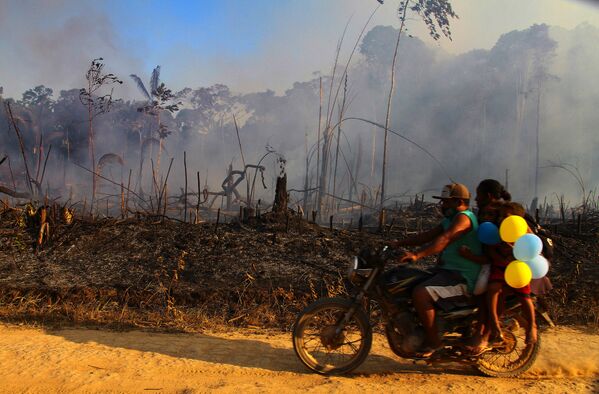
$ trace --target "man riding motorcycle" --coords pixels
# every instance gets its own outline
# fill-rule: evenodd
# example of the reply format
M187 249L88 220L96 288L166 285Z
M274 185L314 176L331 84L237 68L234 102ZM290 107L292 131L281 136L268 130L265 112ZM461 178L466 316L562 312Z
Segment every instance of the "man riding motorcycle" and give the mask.
M439 264L435 271L435 275L417 286L412 293L413 303L425 332L425 340L422 351L417 355L422 358L429 358L437 351L443 348L435 321L435 305L447 311L458 306L467 305L478 276L481 266L474 262L461 256L459 250L462 246L466 246L476 255L482 255L482 246L477 236L478 222L475 214L469 210L470 193L465 185L457 183L453 183L444 187L440 196L432 196L441 200L441 208L444 218L440 224L431 230L417 234L402 240L397 240L391 243L392 247L427 245L416 251L404 253L398 260L402 263L411 262L429 256L439 254Z

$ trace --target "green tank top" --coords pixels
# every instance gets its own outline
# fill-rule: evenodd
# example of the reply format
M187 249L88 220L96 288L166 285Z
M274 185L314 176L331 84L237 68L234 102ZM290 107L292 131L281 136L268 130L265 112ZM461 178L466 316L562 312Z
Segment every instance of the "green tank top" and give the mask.
M457 239L448 245L441 254L442 268L459 272L466 280L469 292L473 291L475 284L481 268L479 264L463 257L459 253L459 248L463 245L467 246L475 255L482 255L482 245L478 238L477 229L478 231L478 221L474 213L469 210L464 210L457 213L449 218L445 218L442 222L443 229L447 230L457 215L464 214L470 219L472 226L471 231Z

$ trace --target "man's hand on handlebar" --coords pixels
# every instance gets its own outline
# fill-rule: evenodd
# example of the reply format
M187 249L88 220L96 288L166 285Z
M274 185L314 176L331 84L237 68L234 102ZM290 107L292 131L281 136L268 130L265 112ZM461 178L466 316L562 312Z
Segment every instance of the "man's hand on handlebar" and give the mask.
M416 254L411 252L405 252L404 254L399 257L396 261L400 263L401 264L407 264L412 263L418 260L419 258L420 257Z

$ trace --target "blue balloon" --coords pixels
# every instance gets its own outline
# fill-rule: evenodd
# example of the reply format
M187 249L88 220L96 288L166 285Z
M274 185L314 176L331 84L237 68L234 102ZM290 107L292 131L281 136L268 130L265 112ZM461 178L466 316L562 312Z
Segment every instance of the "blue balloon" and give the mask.
M479 225L478 230L478 237L481 243L489 245L493 245L497 244L501 242L501 240L498 227L494 223L490 222L484 222Z
M513 252L514 257L518 260L523 261L529 261L533 259L541 253L543 246L542 241L537 235L528 233L523 235L517 239L514 245Z
M547 273L549 268L549 264L546 258L541 255L537 255L537 256L530 260L525 262L530 268L532 272L532 279L538 279L543 278Z

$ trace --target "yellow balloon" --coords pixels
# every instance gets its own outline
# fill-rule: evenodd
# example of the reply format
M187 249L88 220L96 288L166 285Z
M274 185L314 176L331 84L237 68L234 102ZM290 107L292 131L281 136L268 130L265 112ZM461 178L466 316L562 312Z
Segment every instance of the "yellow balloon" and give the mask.
M524 218L519 216L513 215L504 219L501 224L499 230L501 239L505 242L515 242L518 238L527 233L528 226Z
M507 267L505 271L505 280L508 285L514 288L521 288L529 284L532 278L532 272L530 268L526 263L521 261L515 260L510 263Z

